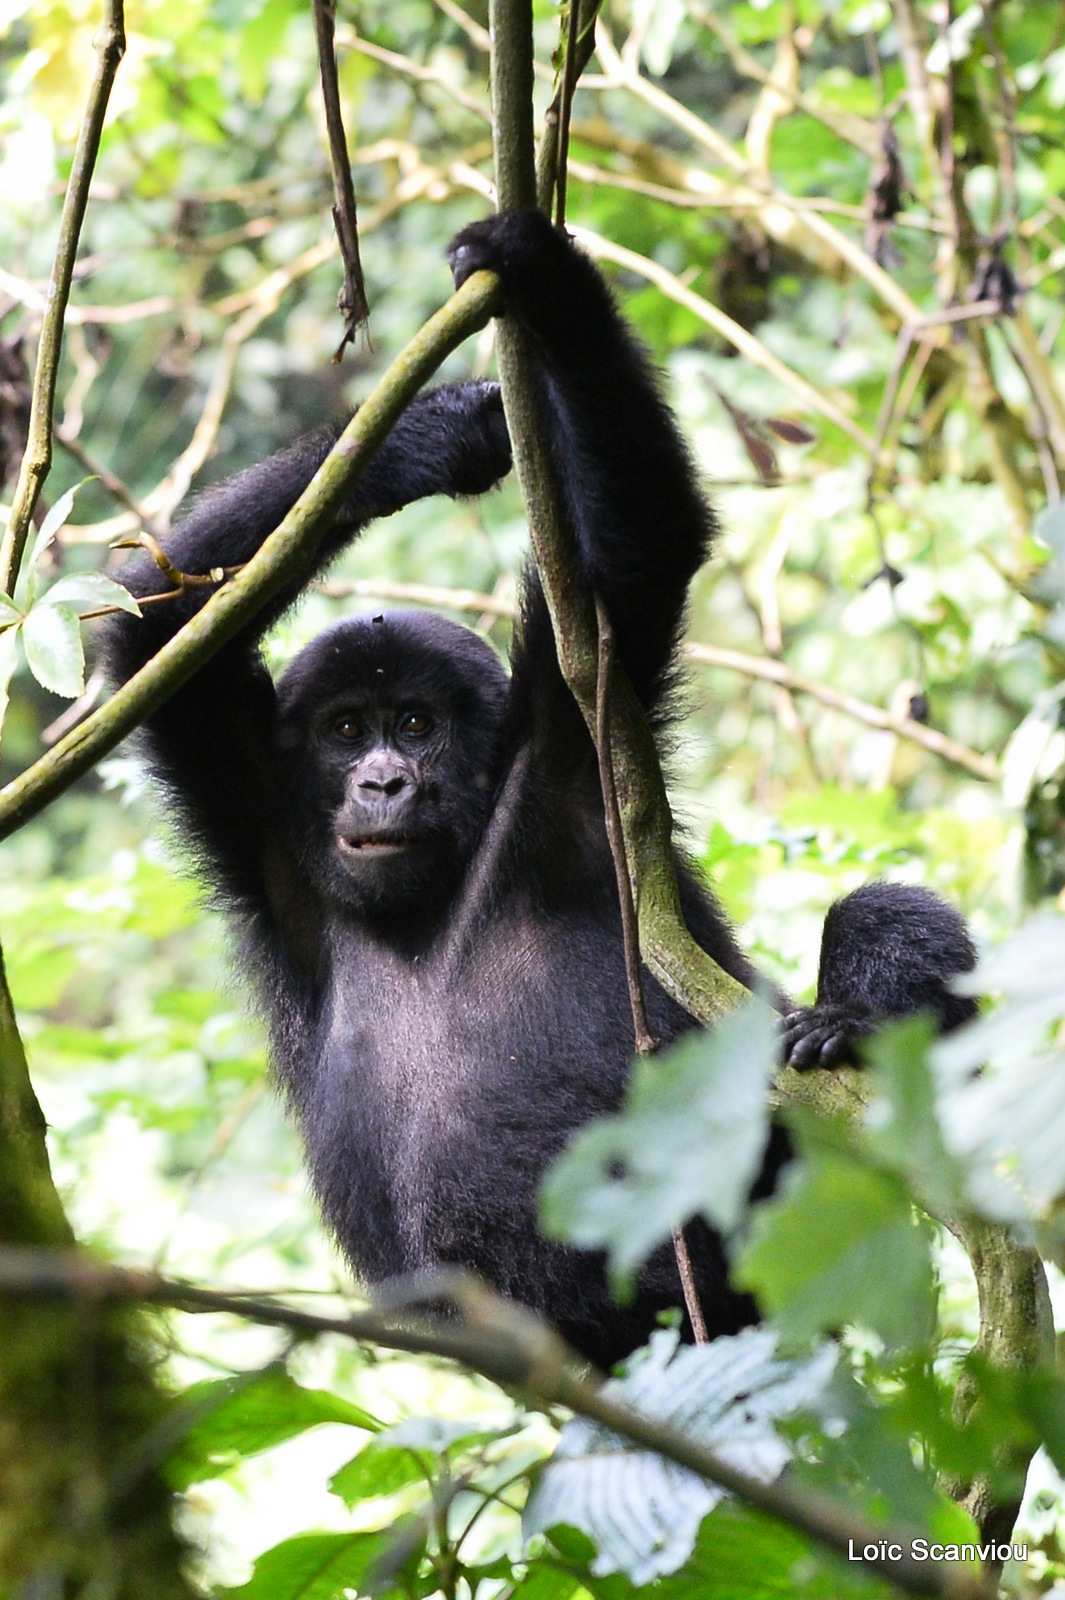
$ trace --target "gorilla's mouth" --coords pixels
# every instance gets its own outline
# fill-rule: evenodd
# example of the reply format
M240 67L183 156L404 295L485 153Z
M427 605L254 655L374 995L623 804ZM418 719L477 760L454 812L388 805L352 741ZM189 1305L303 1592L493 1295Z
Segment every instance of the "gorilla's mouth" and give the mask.
M363 860L385 858L402 852L414 841L407 835L394 834L390 835L362 836L337 835L337 841L341 854L350 858L356 857Z

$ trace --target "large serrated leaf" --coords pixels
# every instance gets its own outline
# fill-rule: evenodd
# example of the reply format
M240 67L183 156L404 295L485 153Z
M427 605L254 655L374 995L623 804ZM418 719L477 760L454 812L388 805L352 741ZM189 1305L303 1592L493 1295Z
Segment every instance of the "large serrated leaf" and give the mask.
M568 1424L525 1509L525 1536L565 1524L590 1536L598 1550L591 1570L599 1575L622 1572L639 1585L676 1570L690 1555L700 1523L725 1492L686 1469L630 1443L596 1423L580 1418ZM750 1329L704 1346L676 1349L674 1335L658 1334L625 1377L607 1384L605 1393L641 1413L665 1421L749 1475L767 1482L779 1475L791 1452L775 1430L774 1421L812 1403L828 1382L836 1362L836 1349L826 1345L810 1360L778 1360L775 1335L768 1329Z
M102 573L86 572L64 576L48 589L39 603L55 605L61 604L75 610L94 609L105 606L114 606L132 614L140 615L140 605L124 586Z
M622 1113L598 1120L580 1132L549 1173L541 1192L544 1231L586 1248L608 1248L615 1281L621 1283L678 1224L700 1211L725 1234L735 1229L762 1158L768 1129L766 1089L778 1055L775 1020L767 1005L752 999L711 1031L692 1035L664 1055L636 1062Z
M230 1600L337 1600L348 1591L357 1591L368 1570L381 1554L387 1541L387 1532L360 1533L312 1533L291 1538L268 1550L257 1558L252 1578L242 1586L219 1591Z
M847 1152L811 1145L804 1160L790 1168L780 1193L755 1208L749 1241L733 1267L736 1283L754 1292L764 1310L772 1314L783 1336L800 1346L819 1333L852 1323L874 1329L890 1348L913 1346L929 1336L933 1313L933 1284L927 1227L917 1223L906 1187L891 1174L875 1170Z
M36 680L55 694L74 699L84 692L84 653L79 619L74 611L65 606L42 603L35 604L25 615L22 630L27 664Z
M258 1454L321 1423L341 1423L374 1432L381 1426L375 1417L340 1397L323 1390L306 1389L295 1383L284 1368L277 1365L250 1376L195 1385L183 1394L181 1404L196 1409L198 1418L166 1465L167 1480L177 1489L215 1477L229 1470L237 1461Z

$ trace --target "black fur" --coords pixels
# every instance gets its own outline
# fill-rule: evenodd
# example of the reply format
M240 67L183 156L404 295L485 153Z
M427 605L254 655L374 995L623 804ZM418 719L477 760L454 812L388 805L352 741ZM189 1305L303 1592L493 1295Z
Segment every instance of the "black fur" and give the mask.
M816 1006L787 1014L783 1036L785 1057L798 1070L856 1060L855 1049L885 1017L928 1011L934 1015L942 1032L951 1030L976 1015L976 1001L951 994L943 979L972 970L976 955L961 917L935 895L920 887L871 882L830 907L823 930Z
M681 1302L672 1251L660 1250L643 1273L636 1305L621 1311L611 1302L599 1258L545 1242L535 1227L535 1192L545 1168L580 1124L619 1105L633 1044L617 901L592 745L561 676L539 582L527 574L509 681L489 648L465 629L425 614L348 619L317 638L274 687L256 651L259 637L297 591L290 591L191 680L150 722L152 766L171 790L204 874L243 927L245 961L271 1022L276 1069L299 1119L322 1213L356 1269L368 1281L435 1264L462 1264L543 1313L593 1359L607 1366L646 1337L659 1309ZM688 585L715 531L686 449L640 350L591 262L535 213L507 213L465 229L451 248L457 282L482 265L501 274L508 311L532 333L538 382L585 574L608 607L625 667L648 711L662 727ZM846 899L830 914L820 1003L793 1020L794 1055L827 1060L873 1017L929 1003L954 1021L942 979L972 964L961 920L931 897L879 887ZM423 393L395 428L327 539L318 570L371 518L423 495L480 493L507 471L510 453L496 388L476 383ZM206 495L167 546L176 567L195 573L246 561L293 503L327 452L334 433L303 441ZM202 588L111 624L106 647L115 676L131 675L205 598ZM719 1240L699 1223L688 1232L710 1331L734 1331L755 1316L751 1301L729 1289ZM744 985L756 978L712 896L678 860L684 913L697 941ZM693 1025L691 1018L645 973L650 1028L665 1043ZM758 1190L768 1193L788 1149L775 1133ZM166 587L155 568L143 563L127 580L140 596Z

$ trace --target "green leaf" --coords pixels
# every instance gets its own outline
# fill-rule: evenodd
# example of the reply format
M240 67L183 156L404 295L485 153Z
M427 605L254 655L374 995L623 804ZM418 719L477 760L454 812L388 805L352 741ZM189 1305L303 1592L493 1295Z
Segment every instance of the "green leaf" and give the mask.
M1003 994L1003 1005L935 1045L932 1054L945 1144L964 1169L967 1197L978 1210L998 1221L1023 1223L1046 1214L1065 1193L1065 1052L1058 1039L1057 1026L1065 1016L1065 917L1042 911L996 948L963 980L966 992Z
M100 572L84 572L64 576L48 589L39 603L54 605L61 604L76 610L93 609L104 606L115 606L134 615L140 615L140 607L128 590L121 584Z
M84 479L63 494L53 505L45 516L32 547L28 564L27 591L28 606L33 606L39 582L39 561L59 530L68 520L77 494L84 485L94 479L90 476Z
M84 692L84 654L79 620L75 612L65 606L41 602L33 606L25 615L22 630L27 663L34 677L46 688L59 695L73 699Z
M0 628L5 630L12 626L16 626L22 619L23 612L6 593L0 592Z
M337 1471L329 1481L329 1490L342 1499L349 1508L364 1499L392 1494L416 1481L425 1481L431 1474L436 1458L416 1454L407 1448L383 1445L379 1439L374 1439L357 1455Z
M430 1502L417 1513L407 1513L400 1517L389 1527L378 1532L379 1548L360 1583L359 1595L369 1597L385 1596L402 1587L408 1596L436 1596L439 1592L435 1576L429 1575L427 1582L417 1583L418 1569L426 1551L429 1530L433 1525L433 1510Z
M1 735L9 701L10 684L17 664L17 645L18 627L12 627L0 632L0 733Z
M579 1417L565 1426L555 1453L542 1472L526 1507L523 1524L527 1536L563 1525L579 1529L593 1540L598 1550L591 1569L597 1576L621 1572L640 1585L679 1568L690 1555L700 1523L725 1492L688 1470L631 1443L598 1424ZM805 1361L782 1361L775 1356L776 1335L760 1327L701 1346L676 1349L674 1334L656 1334L647 1350L635 1356L625 1377L609 1382L604 1393L643 1414L670 1423L752 1477L766 1482L776 1477L790 1459L790 1450L774 1427L775 1420L809 1406L824 1389L836 1364L837 1351L829 1344Z
M733 1266L736 1283L754 1292L763 1308L773 1316L786 1340L800 1346L816 1335L853 1322L878 1332L890 1348L907 1347L928 1337L933 1314L933 1285L927 1225L916 1223L906 1188L893 1176L872 1169L847 1152L820 1147L811 1140L804 1159L791 1166L779 1195L755 1207L749 1242Z
M935 1440L950 1402L921 1352L905 1364L892 1365L892 1379L905 1386L906 1404L900 1412L894 1392L885 1397L860 1383L848 1364L841 1361L825 1394L817 1403L818 1423L816 1430L803 1422L811 1447L793 1467L792 1480L799 1490L806 1486L856 1509L872 1520L888 1521L922 1531L930 1531L930 1516L938 1503L927 1441ZM911 1441L914 1436L927 1442L921 1459L915 1459ZM935 1464L942 1467L942 1458L936 1453Z
M244 1586L220 1590L230 1600L336 1600L347 1590L358 1590L367 1571L383 1551L388 1532L356 1533L314 1533L297 1536L267 1550L257 1559L251 1579Z
M375 1432L381 1427L379 1421L361 1408L327 1391L303 1388L294 1381L282 1366L275 1365L251 1376L197 1384L181 1396L181 1405L204 1405L205 1413L185 1435L180 1449L167 1463L167 1480L177 1489L215 1477L229 1470L237 1461L258 1454L321 1423L340 1423Z
M636 1061L621 1114L601 1119L580 1132L550 1171L542 1189L542 1218L545 1232L586 1248L608 1248L615 1281L622 1288L628 1275L675 1226L700 1211L725 1234L736 1228L763 1156L768 1128L766 1089L777 1058L775 1019L764 1003L752 999L710 1031L690 1035L663 1056Z
M852 1600L875 1600L895 1593L888 1585L871 1580L864 1568L851 1568L815 1548L800 1534L779 1523L726 1500L704 1520L692 1556L680 1571L663 1579L655 1589L655 1600Z
M556 1566L531 1562L528 1572L514 1587L513 1593L521 1596L523 1600L569 1600L579 1586L579 1580L571 1574L561 1571Z
M874 1093L863 1118L863 1142L878 1163L904 1177L914 1194L937 1214L949 1213L959 1206L962 1176L958 1165L946 1150L939 1124L929 1050L936 1036L935 1025L926 1014L901 1021L882 1030L867 1044L865 1053L873 1068L868 1075Z

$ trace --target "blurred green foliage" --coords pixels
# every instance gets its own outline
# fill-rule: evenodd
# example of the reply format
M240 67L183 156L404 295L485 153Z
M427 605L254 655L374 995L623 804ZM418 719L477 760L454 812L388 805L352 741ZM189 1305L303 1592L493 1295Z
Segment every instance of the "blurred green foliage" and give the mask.
M693 664L686 731L673 761L674 797L691 843L758 960L800 996L813 984L820 918L832 898L875 875L929 883L961 904L983 942L1000 938L1026 905L1065 890L1065 737L1061 725L1057 484L1065 465L1060 279L1065 259L1065 11L1013 1L943 13L923 0L774 0L768 4L611 0L605 41L575 104L569 218L672 275L667 293L634 268L604 267L659 364L722 519L719 552L692 590L691 640L785 667L896 718L911 713L999 767L1001 785L903 735L727 664ZM86 220L60 379L60 446L45 495L49 506L102 465L122 483L120 498L92 475L41 566L45 581L111 568L110 542L139 526L133 503L162 530L186 492L262 456L356 400L450 287L442 250L453 231L486 208L490 163L482 0L343 0L338 9L340 72L371 308L370 337L336 366L338 276L310 14L302 0L136 0ZM226 960L226 937L186 876L127 752L0 849L0 933L64 1192L78 1233L116 1255L223 1286L347 1292L304 1191L295 1142L266 1086L265 1047ZM517 1514L529 1471L555 1437L545 1419L502 1410L498 1391L433 1366L321 1342L289 1351L276 1332L175 1315L166 1324L187 1427L175 1461L208 1582L245 1584L247 1597L379 1592L622 1598L637 1589L570 1529L523 1548ZM963 1541L972 1525L935 1487L935 1473L979 1474L1003 1442L1044 1442L1057 1465L1062 1393L969 1363L985 1419L962 1430L950 1409L974 1322L972 1283L959 1251L912 1222L914 1173L871 1136L863 1145L817 1146L738 1243L745 1270L792 1339L852 1322L831 1405L792 1423L801 1476L867 1511ZM93 1L10 0L0 11L0 476L12 476L25 436L27 376L100 14ZM416 506L370 532L336 569L340 582L417 583L512 600L525 546L520 503L511 485L481 504ZM708 1515L689 1561L653 1589L664 1597L850 1593L856 1581L794 1534L730 1505ZM1065 1575L1060 1498L1049 1465L1036 1465L1023 1525L1034 1553L1014 1592L1043 1593ZM28 766L65 703L19 667L4 731L3 776ZM983 296L996 261L1021 285L1017 310L906 345L900 327ZM276 665L341 609L394 602L313 594L269 644ZM902 210L879 243L866 229L885 156L883 118L900 141ZM828 403L828 415L709 325L698 300L719 308ZM954 1181L914 1098L898 1093L899 1128L932 1176ZM458 1430L402 1440L353 1432L432 1414ZM880 1067L911 1087L925 1057L902 1045ZM647 1160L668 1167L673 1134L653 1106ZM489 335L451 358L445 377L488 367ZM537 0L538 60L551 59L559 12ZM507 616L451 608L507 649ZM881 445L875 476L853 430ZM940 1290L937 1333L926 1322L933 1274Z

